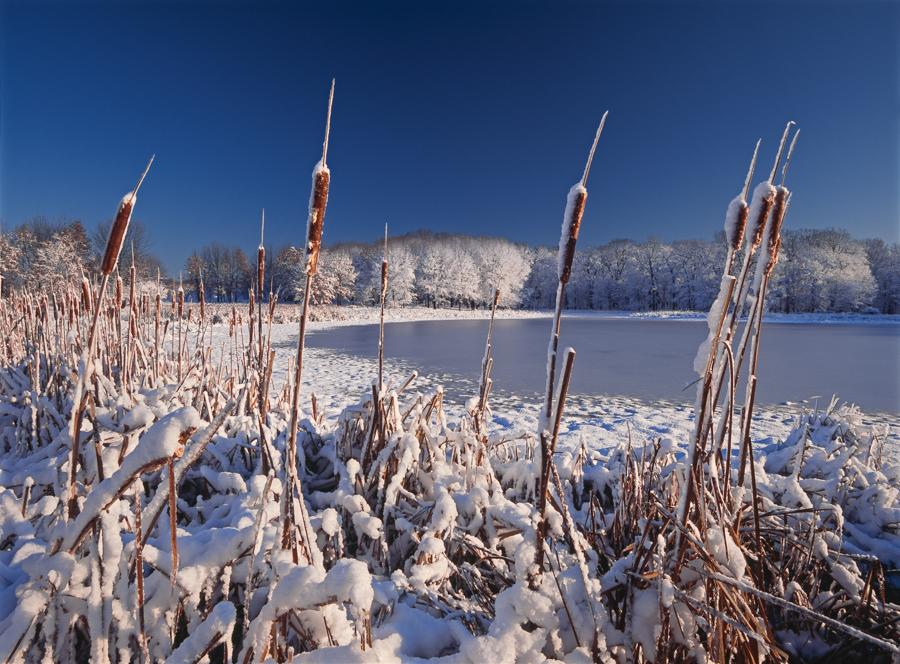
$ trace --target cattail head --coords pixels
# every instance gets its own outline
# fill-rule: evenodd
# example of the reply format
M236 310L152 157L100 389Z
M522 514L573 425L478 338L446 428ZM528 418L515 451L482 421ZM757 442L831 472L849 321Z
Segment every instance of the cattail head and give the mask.
M558 256L558 276L560 284L566 284L569 280L574 259L576 244L584 211L587 195L586 185L597 146L608 115L608 111L603 114L598 127L586 163L582 178L579 183L573 186L568 193L561 233Z
M332 81L329 97L326 121L326 129L322 157L313 170L307 229L307 238L305 256L305 273L310 276L316 273L323 232L325 211L327 203L330 180L330 171L327 165L327 155L334 90L334 81Z
M179 277L179 284L176 295L177 309L177 316L182 319L184 308L184 301L185 299L182 281Z
M118 207L115 219L110 229L101 268L102 275L109 275L116 267L130 220L134 205L136 201L136 195L132 191L124 196Z
M101 265L101 271L104 276L111 274L116 267L128 228L138 192L154 160L155 154L150 159L134 190L124 196L118 207L115 219L110 229L103 259Z
M381 298L383 303L387 290L388 268L387 248L388 236L388 227L386 222L385 227L384 242L383 257L381 267Z
M750 232L747 236L748 248L752 254L760 245L768 216L773 206L776 192L775 188L770 182L766 181L759 184L754 190L748 213L748 222L750 226Z
M261 301L264 292L265 262L264 233L265 215L265 211L263 208L261 218L261 230L260 243L258 247L257 266L257 288Z
M767 261L765 269L766 276L769 276L777 263L781 242L782 228L790 198L790 192L785 186L779 186L775 197L772 214L772 220L766 234L766 243Z
M311 197L310 197L305 258L305 273L310 276L317 272L317 264L320 251L324 224L324 219L330 181L330 170L320 161L316 166L313 172Z
M115 286L115 305L117 310L120 310L122 308L123 296L123 281L117 272Z
M257 265L257 284L259 292L262 293L264 288L265 268L265 249L261 244L258 248Z
M743 241L747 221L749 214L749 207L742 196L737 196L730 203L727 210L724 228L727 242L730 248L734 251L738 251Z
M92 300L90 284L86 276L82 275L81 283L82 307L86 313L90 313L92 309Z
M584 211L587 195L587 189L579 182L571 188L568 194L559 246L558 263L558 277L560 282L565 284L569 281L571 274L574 259L576 244Z
M204 284L201 273L199 285L199 291L198 295L200 310L200 317L201 321L205 321L205 291Z

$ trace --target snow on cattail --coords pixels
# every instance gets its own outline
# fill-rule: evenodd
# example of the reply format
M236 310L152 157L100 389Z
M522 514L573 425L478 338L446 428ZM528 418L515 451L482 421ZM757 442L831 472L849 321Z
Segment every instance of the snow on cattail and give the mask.
M312 188L310 197L305 258L305 274L310 275L316 274L318 258L320 252L330 180L330 171L327 166L326 162L334 89L334 80L332 84L329 96L325 135L322 158L314 168L312 178Z
M110 228L103 259L101 265L101 271L104 276L110 275L116 267L128 228L138 192L154 160L155 154L150 159L134 190L125 195L119 203L115 219Z

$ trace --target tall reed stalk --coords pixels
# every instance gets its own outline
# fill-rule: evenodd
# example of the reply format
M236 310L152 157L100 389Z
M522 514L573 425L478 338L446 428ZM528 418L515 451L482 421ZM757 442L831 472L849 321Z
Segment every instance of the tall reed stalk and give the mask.
M576 245L587 197L586 185L598 142L603 130L608 115L608 111L603 114L597 130L586 163L581 180L573 186L569 191L562 225L558 257L558 281L555 304L555 309L548 348L547 373L544 404L540 416L538 435L540 439L541 459L540 495L545 496L549 480L547 465L551 451L551 435L548 428L553 412L553 393L555 385L557 356L558 351L562 308L564 303L566 285L570 279L574 258ZM537 583L537 579L543 570L544 552L541 538L536 549L536 575L532 583ZM546 534L546 524L544 514L544 504L539 506L541 524L539 534Z
M380 306L379 329L378 352L378 389L380 393L384 385L383 375L384 355L384 314L387 291L388 277L388 261L387 256L388 226L386 222L385 226L383 256L381 267L380 290Z
M299 494L301 509L303 509L303 501L297 474L296 438L299 421L300 397L302 381L303 355L312 283L317 270L330 182L330 171L327 165L327 153L330 130L334 90L334 81L332 81L328 102L325 135L321 160L314 166L308 216L304 268L306 277L298 337L287 451L287 485L285 489L284 529L282 535L282 546L291 549L295 563L299 560L296 539L296 516L294 512L294 490ZM308 547L312 542L308 531L306 515L300 514L304 531L304 548ZM307 550L308 562L313 563L311 553Z
M76 477L79 455L80 433L85 403L85 387L91 376L94 357L94 348L98 321L110 275L115 270L128 228L138 192L154 160L155 154L150 159L132 191L123 198L119 205L115 219L111 227L101 265L101 282L93 308L93 314L88 334L88 338L82 354L78 369L78 375L73 393L73 408L69 433L71 442L69 462L69 486L64 519L67 521L75 516L78 510Z

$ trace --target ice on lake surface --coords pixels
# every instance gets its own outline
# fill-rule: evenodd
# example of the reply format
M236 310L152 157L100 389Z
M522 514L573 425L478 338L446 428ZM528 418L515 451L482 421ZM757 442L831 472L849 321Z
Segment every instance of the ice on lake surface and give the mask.
M833 393L860 406L864 411L900 413L900 326L894 323L842 324L831 325L765 322L762 339L757 402L763 404L817 399L825 404ZM560 350L572 345L577 351L570 393L584 395L624 395L650 401L659 400L693 402L696 388L682 389L697 377L692 370L693 357L706 334L706 321L579 318L563 319ZM453 401L475 395L488 322L475 320L393 322L386 325L385 356L403 361L423 374L440 374ZM536 394L543 389L550 319L514 319L495 322L494 391L503 394ZM309 335L309 346L370 358L377 355L377 329L372 324L337 328Z

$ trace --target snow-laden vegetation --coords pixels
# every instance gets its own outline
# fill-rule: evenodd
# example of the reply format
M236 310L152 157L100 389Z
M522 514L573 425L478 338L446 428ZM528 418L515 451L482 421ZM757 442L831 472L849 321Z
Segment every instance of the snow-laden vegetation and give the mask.
M537 432L492 426L490 406L493 342L489 326L478 391L457 417L445 411L442 390L416 391L416 376L373 375L372 387L334 418L325 417L314 400L300 412L307 305L301 316L297 355L283 384L274 384L270 324L278 309L277 297L233 309L224 347L212 348L213 324L200 286L198 308L187 307L180 289L171 301L139 290L137 268L121 280L104 264L100 287L72 278L55 289L26 285L0 299L0 657L5 661L179 662L370 661L540 662L887 660L900 656L900 608L887 597L886 570L900 564L900 463L883 452L884 432L863 427L858 410L834 407L807 413L784 441L759 448L752 419L765 294L778 257L789 192L782 184L743 217L743 259L724 261L706 340L695 360L698 378L693 432L682 440L623 438L611 447L557 445L576 351L557 349L562 301L573 274L575 247L587 200L587 167L567 206L555 269L556 310L548 352L546 393ZM310 201L302 296L309 303L325 261L319 251L330 177L325 142ZM388 251L376 287L383 307L393 269ZM735 394L741 372L751 376L745 396Z

